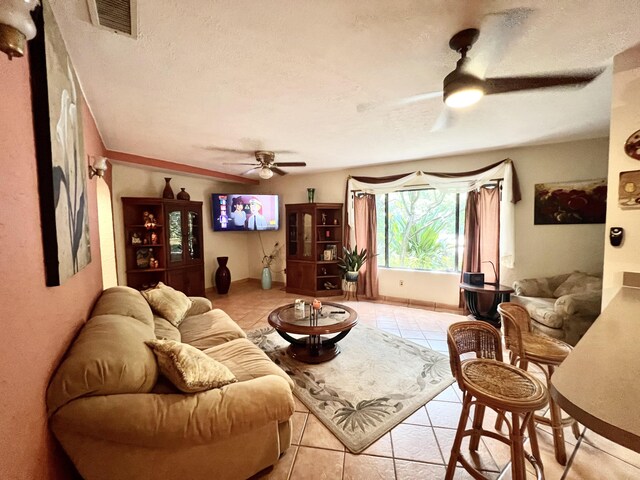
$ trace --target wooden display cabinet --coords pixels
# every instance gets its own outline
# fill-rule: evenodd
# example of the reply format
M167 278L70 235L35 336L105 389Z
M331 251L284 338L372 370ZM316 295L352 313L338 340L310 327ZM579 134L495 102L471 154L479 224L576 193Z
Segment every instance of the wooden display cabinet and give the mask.
M125 240L125 254L127 285L140 290L155 286L160 281L191 296L204 296L204 264L202 254L202 202L198 202L138 197L122 197Z
M339 203L306 203L285 205L286 217L286 265L287 273L286 292L316 297L342 295L341 282L341 273L338 267L337 256L342 254L343 237L342 212L343 205Z

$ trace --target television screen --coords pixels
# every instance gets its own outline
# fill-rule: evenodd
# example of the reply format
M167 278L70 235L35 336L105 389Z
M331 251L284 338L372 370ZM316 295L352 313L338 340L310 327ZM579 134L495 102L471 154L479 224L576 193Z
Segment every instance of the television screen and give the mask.
M212 194L212 223L214 231L279 230L279 210L278 195L236 194Z

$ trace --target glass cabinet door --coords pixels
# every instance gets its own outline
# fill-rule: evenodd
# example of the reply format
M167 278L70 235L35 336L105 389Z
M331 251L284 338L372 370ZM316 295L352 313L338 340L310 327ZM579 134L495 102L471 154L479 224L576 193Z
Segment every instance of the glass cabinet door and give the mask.
M296 212L288 213L287 223L288 221L288 247L289 249L287 253L289 257L296 257L298 254L298 215Z
M169 257L171 263L178 263L182 262L184 258L183 239L183 233L182 214L181 210L168 211L168 233L170 253Z
M187 211L187 246L186 244L188 260L197 260L201 259L201 247L199 243L200 230L199 232L200 224L199 214L194 211Z
M313 245L312 216L310 213L302 213L303 235L303 257L308 259L313 257Z

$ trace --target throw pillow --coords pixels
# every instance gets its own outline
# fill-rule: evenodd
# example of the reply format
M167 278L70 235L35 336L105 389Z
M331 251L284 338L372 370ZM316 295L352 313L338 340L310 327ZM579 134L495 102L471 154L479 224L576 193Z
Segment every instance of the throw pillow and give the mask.
M174 289L160 282L159 282L155 288L149 289L141 292L155 313L166 319L177 328L183 320L187 311L191 308L192 302L184 293Z
M237 382L237 378L233 374L226 366L208 356L200 350L190 345L170 340L156 340L145 341L153 351L157 359L160 372L180 390L187 393L193 393L222 387L228 384Z
M554 292L554 296L558 298L565 295L600 289L602 280L598 277L593 276L583 272L573 272L563 283L558 286Z

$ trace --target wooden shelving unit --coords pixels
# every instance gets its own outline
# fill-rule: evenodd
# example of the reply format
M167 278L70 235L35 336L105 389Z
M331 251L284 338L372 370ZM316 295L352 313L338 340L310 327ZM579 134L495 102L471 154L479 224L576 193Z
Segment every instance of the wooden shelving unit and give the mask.
M202 202L197 202L140 197L123 197L123 215L125 230L125 248L127 284L135 289L144 289L152 287L161 281L188 295L197 296L204 295L204 264L202 254L203 245L202 234ZM151 226L144 223L145 212L154 216L155 224ZM151 257L158 262L157 267L146 263ZM133 243L134 236L140 239L140 243ZM155 232L155 244L151 238Z
M285 205L286 217L287 292L313 296L333 296L342 295L340 271L338 267L337 256L341 254L343 242L342 203L307 203Z

